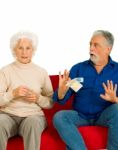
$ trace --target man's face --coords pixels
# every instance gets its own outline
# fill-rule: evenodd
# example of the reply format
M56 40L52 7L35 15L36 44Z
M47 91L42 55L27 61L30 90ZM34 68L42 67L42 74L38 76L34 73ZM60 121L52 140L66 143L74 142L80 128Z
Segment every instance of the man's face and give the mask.
M108 57L110 53L111 48L108 44L105 38L101 35L96 35L92 37L90 43L90 58L92 62L96 65L102 65L106 60L107 62Z

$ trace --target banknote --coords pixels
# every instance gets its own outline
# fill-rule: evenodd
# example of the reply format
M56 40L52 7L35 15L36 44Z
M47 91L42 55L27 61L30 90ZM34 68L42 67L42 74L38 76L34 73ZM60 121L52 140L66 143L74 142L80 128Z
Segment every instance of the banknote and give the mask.
M72 81L67 82L67 86L68 86L74 90L76 92L81 88L84 86L80 83L78 78L75 78L71 80Z

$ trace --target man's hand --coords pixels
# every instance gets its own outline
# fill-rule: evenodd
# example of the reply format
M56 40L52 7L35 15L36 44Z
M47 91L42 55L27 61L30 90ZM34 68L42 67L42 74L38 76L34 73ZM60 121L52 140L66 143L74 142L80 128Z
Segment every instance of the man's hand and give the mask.
M100 94L100 97L107 101L114 102L112 103L117 103L118 101L118 97L116 95L117 88L117 84L116 83L114 87L113 82L108 80L107 82L107 86L104 82L103 85L103 87L105 91L105 94Z
M59 84L58 95L59 99L63 99L63 98L68 90L70 88L67 86L67 82L71 80L69 77L69 72L66 70L65 70L63 75L62 76L60 71L59 74Z

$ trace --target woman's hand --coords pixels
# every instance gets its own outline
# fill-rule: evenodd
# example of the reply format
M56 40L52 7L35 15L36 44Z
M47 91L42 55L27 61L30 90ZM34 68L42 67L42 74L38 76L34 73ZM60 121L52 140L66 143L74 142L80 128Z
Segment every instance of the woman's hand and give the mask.
M14 99L21 97L22 97L26 96L28 92L28 88L27 88L24 86L19 86L19 87L13 90L13 95Z
M38 94L37 94L33 91L29 90L28 93L24 98L24 100L29 101L27 102L33 103L31 102L36 103L37 102L39 98Z
M13 95L14 99L21 98L26 101L28 102L32 102L36 103L38 101L38 97L39 97L35 92L31 90L26 87L22 86L19 87L13 90Z

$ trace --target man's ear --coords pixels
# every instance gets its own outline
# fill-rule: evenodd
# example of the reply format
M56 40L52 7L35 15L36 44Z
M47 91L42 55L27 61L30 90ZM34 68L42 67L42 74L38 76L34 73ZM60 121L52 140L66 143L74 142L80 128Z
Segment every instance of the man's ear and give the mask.
M112 47L110 45L107 49L106 53L109 54L111 53Z

